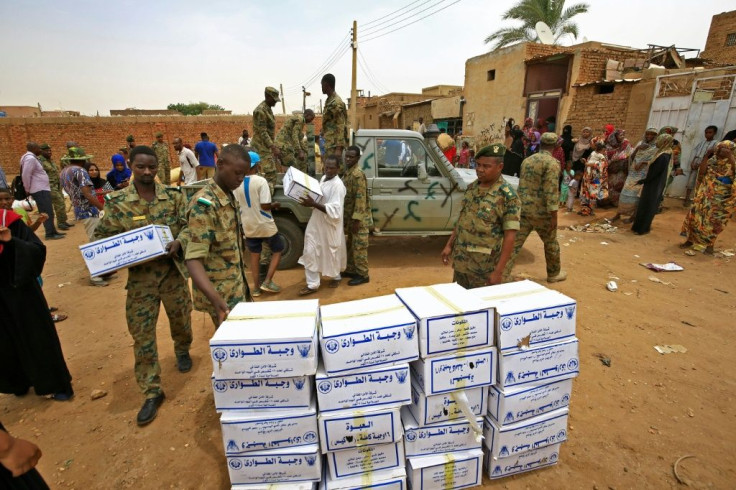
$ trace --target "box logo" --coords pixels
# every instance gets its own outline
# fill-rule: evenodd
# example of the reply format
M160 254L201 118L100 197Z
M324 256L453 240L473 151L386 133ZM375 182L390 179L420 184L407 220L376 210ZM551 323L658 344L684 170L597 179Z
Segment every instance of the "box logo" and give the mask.
M94 258L95 254L94 250L91 248L89 248L84 251L84 257L88 260L90 260Z
M227 446L227 451L230 452L236 452L240 449L239 448L235 440L229 440Z
M313 467L316 461L316 456L314 455L305 455L305 459L308 465Z
M305 383L305 378L295 378L293 381L294 384L297 390L301 391L302 390Z
M403 330L407 339L410 340L413 338L415 330L415 326L416 325L412 324L404 327Z
M227 353L225 349L221 348L216 348L215 350L214 348L212 355L214 360L221 362L225 361L227 358Z
M407 370L402 370L400 371L396 371L395 375L399 383L400 384L401 384L405 383L408 372Z
M238 459L231 459L229 462L229 466L234 470L239 470L242 466L242 462Z
M329 354L333 354L337 352L339 349L339 343L338 341L334 339L329 339L325 344L325 349Z
M219 392L217 393L222 393L227 391L227 382L223 381L215 381L213 386L214 386L215 391Z
M509 318L504 318L501 323L501 326L502 330L507 331L511 329L513 324L512 320Z
M311 344L302 344L297 346L297 348L302 358L306 358L308 356L311 349Z
M568 369L571 371L573 371L577 369L578 367L578 360L576 359L570 359L567 364Z
M568 319L572 319L575 312L575 306L569 306L564 308Z
M309 431L304 434L304 441L308 443L316 442L317 440L317 434L313 431Z
M331 382L327 381L323 381L319 383L318 388L320 392L321 393L326 394L332 391L332 386Z
M416 432L412 430L405 432L405 436L408 441L412 442L416 440Z

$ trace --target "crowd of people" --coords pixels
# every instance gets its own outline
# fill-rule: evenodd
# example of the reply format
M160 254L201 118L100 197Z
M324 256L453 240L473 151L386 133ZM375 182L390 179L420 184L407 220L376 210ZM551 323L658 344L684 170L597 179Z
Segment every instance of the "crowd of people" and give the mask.
M237 303L282 291L274 279L284 245L272 213L280 207L272 198L277 175L290 167L314 175L318 155L323 163L320 201L305 196L300 204L313 210L305 232L304 249L299 262L304 267L305 285L297 292L301 297L317 293L325 276L331 288L339 287L344 276L352 287L369 282L368 239L373 224L366 177L359 165L361 148L348 145L347 109L334 89L335 77L329 74L322 78L322 90L327 97L319 136L312 129L313 112L290 116L277 134L272 107L280 100L278 91L266 86L263 100L254 111L253 136L245 129L236 143L219 147L203 132L193 150L178 137L172 140L180 163L179 177L172 182L172 166L163 133L157 133L151 146L137 145L132 134L111 160L111 170L105 174L77 142L69 141L59 169L51 159L51 146L29 142L20 163L20 184L10 187L3 176L0 187L0 314L6 319L0 327L0 392L21 396L33 392L64 402L75 394L54 323L54 312L44 297L41 280L47 249L33 231L44 225L46 240L59 240L74 224L82 225L90 242L152 224L169 226L173 237L164 257L129 268L125 312L135 358L134 375L145 400L136 417L140 427L153 421L164 398L155 332L161 303L169 320L178 371L191 371L191 310L207 312L217 328ZM677 127L649 128L633 146L622 129L607 125L599 136L586 126L577 137L569 124L558 137L553 118L518 125L508 122L505 141L474 150L467 140L457 143L443 131L437 142L456 166L476 169L477 180L467 188L457 223L440 255L443 262L453 267L455 281L468 288L509 281L516 257L533 230L543 241L548 282L565 281L556 233L560 208L572 212L579 197L578 214L592 217L599 208L616 209L613 221L621 219L639 236L650 232L653 219L661 209L663 196L674 177L689 169L685 206L691 206L682 226L683 247L712 254L716 240L736 207L734 141L727 136L718 143L718 128L709 125L687 164L680 161L681 147L675 139ZM17 186L38 208L38 218L31 221L25 208L12 208L19 196ZM92 286L106 286L115 273L88 278ZM62 189L70 197L75 221L68 221ZM187 201L179 186L197 183L197 190ZM520 177L516 191L504 178L503 174ZM8 440L0 426L0 442ZM246 268L245 249L251 254ZM250 285L245 269L252 271ZM194 285L189 295L188 277Z

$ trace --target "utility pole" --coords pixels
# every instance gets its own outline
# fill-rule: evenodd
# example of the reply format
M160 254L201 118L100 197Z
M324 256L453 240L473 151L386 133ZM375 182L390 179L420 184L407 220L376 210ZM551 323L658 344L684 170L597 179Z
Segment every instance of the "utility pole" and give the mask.
M311 93L306 91L306 89L303 85L302 87L303 97L303 102L302 113L304 113L306 109L306 98L307 96L311 96Z
M352 59L352 75L351 96L350 119L350 124L353 130L357 130L357 48L358 50L357 41L357 21L353 20L352 39L352 50L353 54Z
M283 88L283 84L280 84L280 95L282 106L282 114L286 115L285 104Z

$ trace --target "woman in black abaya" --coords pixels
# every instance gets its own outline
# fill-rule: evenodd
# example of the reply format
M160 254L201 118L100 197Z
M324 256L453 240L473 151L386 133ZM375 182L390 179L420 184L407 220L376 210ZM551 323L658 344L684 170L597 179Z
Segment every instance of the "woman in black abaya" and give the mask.
M636 235L643 235L649 233L651 229L651 224L659 207L659 198L667 180L669 162L672 156L672 151L673 137L666 133L660 135L656 141L657 151L648 165L648 170L645 178L638 181L638 184L643 184L635 219L631 229Z
M37 395L52 395L54 399L62 401L70 399L73 395L71 376L66 365L56 330L47 303L37 279L42 271L46 255L45 247L38 237L24 224L20 216L12 211L0 209L0 392L21 396L26 394L32 385Z

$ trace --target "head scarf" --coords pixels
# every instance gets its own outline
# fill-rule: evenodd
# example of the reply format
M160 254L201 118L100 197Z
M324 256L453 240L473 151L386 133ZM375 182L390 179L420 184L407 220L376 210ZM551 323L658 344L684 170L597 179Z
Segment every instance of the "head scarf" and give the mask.
M723 140L716 145L716 151L722 148L725 148L729 150L733 153L735 153L736 147L736 142L735 142L731 140Z
M573 148L572 157L571 157L573 162L580 160L584 152L590 148L590 144L591 142L590 138L585 138L581 135L578 139L578 141ZM583 128L583 132L587 130L587 131L592 132L592 128L588 127Z
M615 128L615 126L611 124L607 124L606 126L605 124L605 137L607 138L614 132Z
M0 227L7 228L13 223L21 218L21 216L13 211L4 209L0 209ZM0 242L0 255L2 252L4 247L4 243Z
M125 163L125 160L123 156L119 154L112 155L112 161L113 167L111 171L106 176L108 180L113 180L115 183L115 187L125 180L129 180L132 173ZM122 163L124 167L122 171L118 171L115 166L120 163Z
M671 154L672 152L673 137L669 134L665 133L659 135L656 141L656 145L657 151L648 163L651 164L662 154Z
M665 134L665 133L673 136L678 132L678 128L673 126L665 126L660 129L659 134L660 135Z
M93 178L90 174L90 178L93 184L93 189L98 189L104 187L104 186L107 181L101 177L100 178L100 173L99 168L96 164L92 163L91 162L87 169L89 173L89 169L92 165L96 167L98 171L98 176Z
M533 124L533 119L528 117L528 118L525 119L524 123L524 127L531 127Z
M613 148L617 148L623 143L624 139L624 131L620 129L616 129L606 137L606 142L609 146ZM619 135L621 136L621 141L617 140Z

